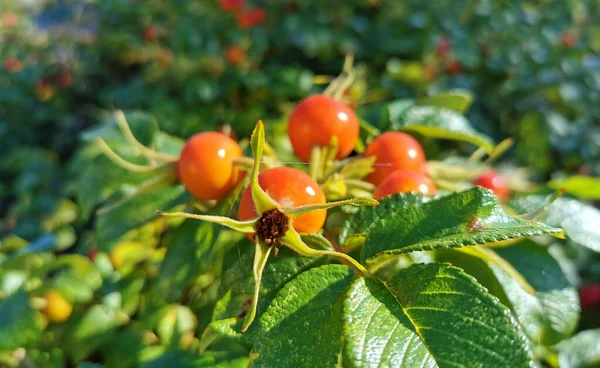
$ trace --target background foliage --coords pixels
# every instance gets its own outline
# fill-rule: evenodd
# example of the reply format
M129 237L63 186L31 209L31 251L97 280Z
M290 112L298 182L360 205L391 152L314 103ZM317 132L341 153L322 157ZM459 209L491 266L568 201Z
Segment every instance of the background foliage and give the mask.
M0 199L0 278L2 282L0 311L8 311L22 337L0 348L3 352L36 341L27 357L41 366L62 366L65 362L102 361L109 366L188 364L234 366L247 363L247 346L225 321L239 313L252 289L252 271L243 246L232 246L242 238L209 224L158 220L153 210L188 202L190 198L180 186L154 188L119 207L114 206L152 178L119 170L90 142L99 135L123 156L136 160L136 155L119 134L108 112L114 108L125 109L135 137L163 152L178 153L186 137L230 123L239 137L247 137L258 119L265 120L274 146L289 151L284 124L286 115L300 98L321 90L329 75L338 75L346 53L354 53L358 78L344 97L373 127L397 129L406 120L400 105L390 105L390 101L420 101L448 90L470 90L475 99L465 116L476 131L497 142L513 136L516 145L503 156L503 165L527 166L536 180L560 179L569 174L600 176L600 4L596 1L437 1L435 5L421 1L354 0L325 2L313 0L249 1L247 8L264 9L264 16L244 17L223 8L228 1L130 0L17 2L0 0ZM544 300L565 286L557 300L573 300L574 286L583 281L600 281L599 258L588 250L598 246L598 234L583 232L580 225L599 217L592 203L584 204L568 198L563 205L549 208L548 225L562 226L573 241L551 245L552 259L533 242L498 251L504 258L517 261L521 250L556 270L556 257L564 270L552 287L535 283L537 274L527 275L528 264L513 264L536 289L546 292L525 305L529 311L518 316L549 316ZM63 290L76 307L66 329L43 325L22 288L38 296L51 287ZM561 341L555 359L577 365L578 356L568 345L584 346L591 338L578 334L576 343L565 339L577 327L577 316L568 317L564 325L553 325L552 315L544 326L525 324L527 336L543 336L549 346ZM292 277L323 261L282 255L266 270L263 291L264 308ZM442 256L475 276L510 308L522 304L508 290L515 285L502 281L502 270L480 267L464 253ZM476 148L472 144L423 139L429 158L442 160L452 154L470 155ZM211 348L199 364L193 353L206 329L232 335ZM516 200L514 206L523 213L537 209L546 197L528 197ZM598 195L586 195L593 184L570 184L582 199L598 199ZM579 328L599 327L597 317L585 311ZM351 291L375 286L355 281ZM229 208L226 202L212 211L225 214ZM281 270L289 270L290 279L281 279ZM0 344L6 330L0 320ZM576 214L586 219L568 222ZM229 270L220 281L221 269ZM1 357L9 362L12 352Z

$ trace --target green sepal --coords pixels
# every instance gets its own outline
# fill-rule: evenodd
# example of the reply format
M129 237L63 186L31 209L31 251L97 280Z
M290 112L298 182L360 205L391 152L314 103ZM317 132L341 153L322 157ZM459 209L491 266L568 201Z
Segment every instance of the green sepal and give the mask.
M359 207L368 206L376 206L380 203L378 201L372 198L368 197L359 197L339 201L329 202L322 204L318 204L301 206L293 208L282 208L281 211L285 214L291 219L313 211L320 210L326 210L331 208L338 207L345 205L351 205Z
M256 244L256 248L253 267L255 286L252 302L249 311L244 320L244 323L241 331L244 332L250 327L256 316L259 294L261 279L266 264L273 247L265 244L259 240Z
M263 121L259 121L256 126L252 134L250 143L254 154L254 161L250 183L251 194L257 213L261 214L264 212L278 207L278 205L259 185L258 179L259 173L260 163L265 144L265 133Z
M255 224L258 220L257 218L245 221L241 221L235 220L225 216L205 215L194 214L185 212L165 212L157 211L160 215L170 217L179 217L186 218L195 219L218 224L225 226L237 231L244 233L255 233Z

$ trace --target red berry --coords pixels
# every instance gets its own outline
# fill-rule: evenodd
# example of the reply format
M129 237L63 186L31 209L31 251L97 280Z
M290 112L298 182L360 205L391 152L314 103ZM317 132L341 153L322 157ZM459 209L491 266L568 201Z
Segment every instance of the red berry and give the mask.
M439 58L444 59L447 57L450 51L451 47L449 39L445 36L441 36L438 41L438 44L436 50L436 54Z
M482 174L473 181L473 184L492 190L496 195L500 199L505 199L509 197L509 190L508 185L506 181L503 176L499 175L496 171L491 170Z
M258 179L260 187L264 190L267 191L271 198L277 202L283 207L291 208L306 205L326 203L326 199L322 188L307 174L299 170L287 167L279 167L267 170L260 174ZM293 227L299 232L306 233L316 233L323 227L326 217L326 210L318 210L303 215L293 220ZM241 198L238 215L240 220L244 221L258 216L251 195L250 186L244 192Z
M87 257L93 262L94 262L99 252L99 251L98 247L94 246L90 248L87 253Z
M57 77L57 81L60 86L65 88L71 86L72 82L72 77L70 73L68 72L61 72Z
M4 26L8 28L17 25L19 20L17 15L13 12L6 12L5 14L4 12L0 18L0 25Z
M13 73L21 71L23 68L23 63L18 59L14 57L10 57L6 59L5 58L3 65L5 69L9 72Z
M388 175L397 170L405 170L410 171L423 172L425 168L425 154L421 145L416 139L406 133L398 132L386 132L377 137L366 149L364 155L366 157L376 157L374 171L367 176L366 180L378 186Z
M373 195L374 199L378 199L398 193L405 193L412 192L421 193L429 195L433 195L437 192L437 188L431 179L422 173L413 171L401 170L397 170L388 176L376 189Z
M348 156L353 150L359 135L359 123L354 111L347 105L326 95L313 95L304 99L294 108L289 117L288 124L288 135L295 155L305 162L310 160L311 151L314 146L324 147L330 144L333 137L337 138L338 151L336 156L337 160Z
M227 47L226 46L225 52L226 60L233 65L238 65L245 61L247 57L246 51L242 48L236 45L232 45Z
M151 25L150 25L143 28L142 33L143 38L148 41L155 41L157 38L157 31L155 26Z
M562 34L561 39L561 41L562 45L566 48L570 48L574 47L578 40L576 34L570 31L566 31Z
M462 66L460 62L456 61L453 61L446 65L446 70L448 74L454 75L460 73L462 69Z
M245 6L245 0L219 0L219 6L221 10L228 12L237 12L243 10Z
M579 290L579 296L582 309L595 309L600 307L600 284L587 284L589 285L582 286Z
M267 15L264 9L258 8L252 8L254 9L245 10L238 14L237 19L237 23L239 27L244 29L251 28L258 25L265 23L267 19Z
M176 169L179 178L188 191L197 198L203 200L218 200L225 196L238 182L243 177L233 162L235 158L243 156L239 144L223 133L213 132L203 132L192 136L186 143L181 153Z

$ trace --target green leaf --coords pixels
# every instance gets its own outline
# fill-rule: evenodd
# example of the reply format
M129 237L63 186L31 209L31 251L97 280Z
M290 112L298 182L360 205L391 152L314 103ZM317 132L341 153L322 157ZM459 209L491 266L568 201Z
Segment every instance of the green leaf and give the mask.
M545 208L545 215L541 220L545 223L551 226L557 226L563 228L566 234L570 239L579 244L600 253L600 227L597 226L600 222L600 210L576 200L565 198L558 198ZM517 200L512 203L521 213L528 213L537 211L544 207L546 200L546 196L536 195L531 195Z
M576 327L579 319L579 305L577 293L567 280L558 263L552 256L545 247L536 244L528 238L505 249L496 248L497 254L506 256L508 262L516 259L517 263L513 265L536 291L536 296L532 295L523 289L520 283L499 267L491 262L485 262L470 255L453 252L438 252L436 259L449 262L461 268L474 277L504 304L511 308L532 343L537 344L551 345L571 335ZM520 258L525 258L526 264L521 264Z
M537 292L537 305L535 309L520 304L525 302L523 296L516 292L512 295L510 290L507 290L507 295L515 306L516 313L526 318L534 318L543 326L539 336L531 336L544 344L553 344L571 335L577 327L580 313L579 298L576 290L569 282L556 259L553 258L546 247L537 244L530 240L523 240L517 244L509 247L495 249L497 253L511 263L515 269L521 273ZM507 284L506 280L499 278L500 283ZM496 269L492 268L496 275L500 274Z
M42 331L42 327L39 312L34 309L30 306L29 295L23 291L18 291L4 299L0 300L0 351L5 350L13 350L20 347L25 347L29 344L38 340Z
M585 199L600 199L600 178L597 178L585 176L573 176L565 179L557 179L553 180L548 183L549 187L556 190L563 190L580 198Z
M98 348L102 345L112 340L116 334L117 327L126 322L127 316L121 314L117 311L106 306L97 304L91 307L76 323L69 332L64 345L69 351L72 358L76 363L86 358Z
M244 368L248 366L248 357L231 357L230 354L207 353L202 356L196 355L190 352L181 350L168 350L158 357L148 362L143 365L144 368L170 368L174 367L181 368Z
M524 367L532 365L532 355L527 340L516 321L505 307L470 276L455 267L444 264L435 263L414 265L395 274L391 279L384 283L370 279L359 278L349 290L344 309L344 327L347 355L353 367L455 366Z
M328 265L312 269L300 275L281 289L269 308L262 317L260 321L262 332L252 351L250 367L336 367L342 347L342 316L344 292L355 275L349 267L341 265Z
M214 319L222 319L237 316L244 311L243 306L251 299L254 292L253 265L254 250L252 245L243 243L244 249L235 249L231 252L236 258L236 262L229 266L223 276L220 289L220 294L223 298L228 292L230 300L227 304L227 309L217 312ZM263 297L271 293L278 291L281 287L301 273L323 261L318 257L302 257L297 255L289 249L281 247L276 257L272 257L265 267L262 277L259 296Z
M427 203L407 205L397 209L374 224L366 239L363 249L363 259L369 259L381 254L400 254L414 251L450 248L501 241L514 238L537 235L546 233L557 236L562 235L562 230L543 224L512 217L506 214L498 204L496 197L491 191L480 187L474 187L467 190L445 196Z
M171 228L169 233L166 237L167 252L163 261L160 266L158 278L152 285L151 294L156 296L162 301L166 303L172 303L176 302L182 298L184 290L190 283L208 257L213 243L215 225L205 222L190 220L184 220L180 226Z
M97 243L101 250L108 250L118 238L130 230L137 228L158 217L156 209L170 209L189 200L189 196L185 191L184 186L174 186L160 189L139 195L120 206L101 213L96 216L95 229L97 233Z
M138 355L131 352L139 352L145 347L144 338L144 330L138 325L134 324L130 324L114 338L113 343L106 345L105 358L104 362L107 366L112 367L128 368L137 366Z
M197 324L197 319L193 312L188 307L181 305L171 305L162 319L158 322L157 331L158 335L163 345L167 345L171 344L175 346L179 346L179 339L186 333L194 330ZM175 343L171 340L175 338Z
M593 329L580 332L576 335L567 340L565 340L556 346L558 353L560 367L595 367L600 365L600 329Z
M380 206L362 207L357 214L345 222L340 232L339 239L340 244L345 244L349 241L351 237L359 238L360 237L364 238L368 232L372 229L379 220L407 206L421 204L427 201L429 198L420 194L406 193L402 193L380 199Z
M462 114L464 114L470 107L473 101L473 95L470 91L464 90L454 90L442 93L437 95L423 98L418 101L418 105L423 106L432 106L450 109Z
M494 143L489 137L478 132L473 128L468 120L462 115L450 109L430 106L414 106L402 111L398 115L397 111L390 111L390 117L393 129L407 130L417 132L427 137L456 140L469 142L483 148L487 153L491 153L494 147Z

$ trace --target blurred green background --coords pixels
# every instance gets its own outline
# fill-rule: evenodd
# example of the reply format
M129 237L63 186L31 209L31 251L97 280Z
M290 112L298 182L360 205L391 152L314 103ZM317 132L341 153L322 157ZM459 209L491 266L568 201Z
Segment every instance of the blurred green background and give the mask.
M304 96L321 91L332 76L340 73L346 54L354 54L357 78L344 97L369 124L384 128L387 120L382 111L389 101L405 98L420 98L455 89L472 91L475 101L466 116L475 128L498 142L511 136L516 143L502 159L531 168L534 179L546 180L570 174L600 176L600 3L596 0L555 0L537 1L507 0L462 1L380 0L168 0L88 0L40 1L0 0L0 235L2 250L19 248L26 244L43 249L66 249L77 243L80 254L95 243L90 233L94 209L117 192L121 180L134 185L142 181L115 170L100 170L112 163L95 159L99 152L82 148L88 133L108 120L112 109L126 109L132 128L143 138L142 125L184 139L196 133L230 124L240 138L248 136L259 118L275 127ZM476 148L467 144L442 143L427 147L429 158L441 159L452 149L470 155ZM180 147L181 141L165 139L163 146ZM95 231L104 226L99 219ZM95 164L86 170L92 157Z

